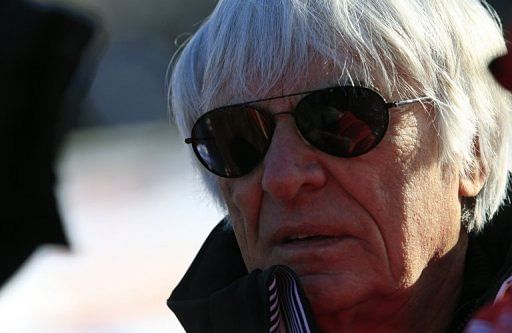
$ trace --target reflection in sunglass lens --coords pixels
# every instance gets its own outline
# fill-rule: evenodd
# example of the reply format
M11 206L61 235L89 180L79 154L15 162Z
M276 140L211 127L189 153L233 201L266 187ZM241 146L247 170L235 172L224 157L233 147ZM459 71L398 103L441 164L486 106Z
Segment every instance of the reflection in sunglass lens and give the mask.
M333 89L312 93L301 100L295 109L295 115L297 126L303 137L314 146L326 153L340 157L355 157L367 152L377 145L386 131L388 120L388 115L385 103L380 96L371 90L355 87L345 87L345 89Z
M261 162L268 148L273 130L273 121L266 113L259 111L252 107L241 107L231 108L227 107L207 113L197 121L192 132L196 154L207 168L215 174L226 177L236 177L249 172Z

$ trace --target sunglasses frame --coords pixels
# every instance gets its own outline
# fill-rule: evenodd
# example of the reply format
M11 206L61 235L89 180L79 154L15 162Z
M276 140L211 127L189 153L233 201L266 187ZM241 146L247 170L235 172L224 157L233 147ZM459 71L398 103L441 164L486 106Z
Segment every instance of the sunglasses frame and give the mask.
M325 88L293 93L277 96L268 97L229 105L216 108L206 112L197 119L192 128L192 134L197 123L205 116L213 112L218 112L226 109L249 106L257 103L296 96L305 95L304 98L311 94L337 89L352 89L356 88L369 91L377 95L384 103L385 108L388 112L389 116L389 109L396 108L414 103L430 101L432 99L426 96L425 96L400 100L389 102L375 89L363 86L355 86L346 85L342 86L336 86ZM192 144L193 149L196 156L204 167L210 172L220 177L227 178L239 178L249 174L252 170L241 175L232 176L219 173L209 168L206 162L197 149L197 140L192 137L185 138L184 142L187 144ZM271 113L264 109L254 106L257 111L266 114L268 114L273 118L278 115L289 114L293 116L294 111L288 111L275 113ZM350 157L343 157L334 155L324 152L326 154L342 158L350 158L359 156L367 153L375 148L375 147L385 135L389 124L387 124L381 139L370 149L362 154L357 155ZM311 143L305 137L303 139L318 150L323 152L320 148ZM273 135L273 130L270 136L271 138ZM303 134L298 130L299 134Z

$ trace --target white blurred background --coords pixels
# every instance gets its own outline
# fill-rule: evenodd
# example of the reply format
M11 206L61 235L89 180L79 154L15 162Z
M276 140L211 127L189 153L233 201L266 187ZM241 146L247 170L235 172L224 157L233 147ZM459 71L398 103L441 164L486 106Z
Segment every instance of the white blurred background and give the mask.
M55 246L42 246L0 292L0 331L22 333L72 333L99 332L103 333L160 332L184 332L164 302L187 268L208 232L221 217L197 185L188 163L184 146L166 123L154 123L76 130L67 140L58 165L59 186L57 191L61 212L72 249L68 251Z

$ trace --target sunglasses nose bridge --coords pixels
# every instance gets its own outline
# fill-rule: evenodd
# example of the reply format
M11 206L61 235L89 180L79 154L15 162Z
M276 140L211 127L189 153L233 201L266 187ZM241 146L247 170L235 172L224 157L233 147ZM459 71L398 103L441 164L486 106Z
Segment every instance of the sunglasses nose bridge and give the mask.
M275 119L278 116L286 115L290 115L292 117L295 124L294 125L296 131L298 135L301 139L306 145L310 146L311 144L303 135L299 128L297 127L296 118L296 114L292 111L282 111L284 112L279 112L271 114L270 115L274 121L273 120L274 124L276 124ZM275 131L275 126L274 129Z
M290 115L294 120L295 122L295 114L291 111L282 111L284 112L279 112L270 114L271 117L273 121L274 125L275 126L276 126L276 122L275 118L279 116L288 115ZM275 131L275 128L274 129Z

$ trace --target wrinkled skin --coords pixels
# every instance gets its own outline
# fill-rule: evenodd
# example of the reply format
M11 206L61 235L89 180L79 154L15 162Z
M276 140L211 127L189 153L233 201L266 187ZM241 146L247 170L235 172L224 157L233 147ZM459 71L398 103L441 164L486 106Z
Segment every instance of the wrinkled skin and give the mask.
M288 265L299 275L319 326L324 332L357 331L442 331L447 325L456 302L462 276L467 239L460 222L461 197L476 195L481 186L476 176L473 180L459 179L458 170L440 167L438 144L432 122L434 111L430 105L413 104L409 106L391 110L390 125L382 142L369 153L353 158L339 158L328 155L310 146L302 139L289 115L278 116L273 140L263 163L251 173L241 178L219 180L243 257L249 270L280 264ZM292 110L298 99L277 99L260 105L275 113ZM319 84L303 90L321 88L329 85Z

